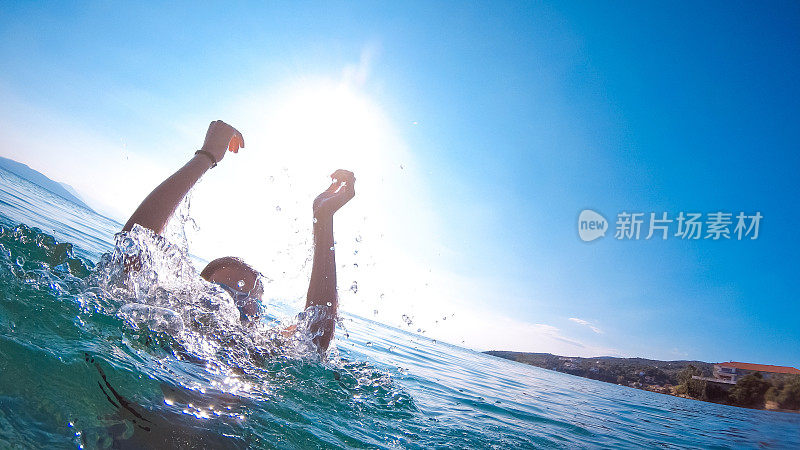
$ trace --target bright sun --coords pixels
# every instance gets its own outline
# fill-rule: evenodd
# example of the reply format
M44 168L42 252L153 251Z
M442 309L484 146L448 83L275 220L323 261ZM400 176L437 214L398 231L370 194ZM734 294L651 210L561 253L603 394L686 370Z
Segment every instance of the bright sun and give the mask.
M392 157L389 153L396 144L381 110L365 96L346 84L319 81L301 86L289 91L283 101L279 101L269 119L270 139L281 151L283 162L293 166L299 163L310 172L327 172L337 168L346 168L365 175L379 169L382 157Z

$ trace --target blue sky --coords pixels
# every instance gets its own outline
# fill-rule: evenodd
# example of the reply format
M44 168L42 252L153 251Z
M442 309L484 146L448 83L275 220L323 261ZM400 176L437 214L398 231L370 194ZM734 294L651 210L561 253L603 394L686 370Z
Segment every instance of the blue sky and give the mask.
M380 278L382 284L420 282L414 296L450 297L435 313L456 313L453 330L440 330L444 338L472 346L585 355L613 354L671 359L731 360L800 366L800 305L793 282L799 267L796 206L800 104L800 5L790 2L616 3L439 2L291 4L223 3L126 4L88 3L77 5L48 3L4 5L0 18L0 113L7 129L0 141L0 152L73 185L100 209L120 220L153 185L183 162L202 135L204 123L217 118L245 123L259 107L294 87L326 80L347 84L347 95L369 103L367 118L381 116L374 142L389 140L402 151L376 154L376 167L393 167L380 192L397 202L384 207L374 225L363 225L363 234L379 234L378 223L389 223L384 249L373 254L378 266L406 268L405 276ZM618 212L761 212L764 218L756 241L617 241L610 235L589 244L577 239L577 216L585 207L601 212L613 223ZM354 313L379 309L376 289L351 302ZM443 324L409 302L418 323L433 336ZM258 125L249 125L248 151L259 152ZM403 307L378 319L396 324ZM365 174L359 195L370 193L370 174ZM287 161L291 178L302 169ZM362 273L359 283L369 285L369 275ZM312 135L315 122L302 122Z

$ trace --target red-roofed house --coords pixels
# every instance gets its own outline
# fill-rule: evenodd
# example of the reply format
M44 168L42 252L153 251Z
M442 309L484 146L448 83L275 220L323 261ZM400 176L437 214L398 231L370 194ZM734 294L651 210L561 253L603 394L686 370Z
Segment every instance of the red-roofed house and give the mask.
M763 375L765 379L777 374L789 374L800 375L800 369L790 367L770 365L736 362L725 362L714 365L714 378L730 383L735 383L741 378L752 373L759 372Z

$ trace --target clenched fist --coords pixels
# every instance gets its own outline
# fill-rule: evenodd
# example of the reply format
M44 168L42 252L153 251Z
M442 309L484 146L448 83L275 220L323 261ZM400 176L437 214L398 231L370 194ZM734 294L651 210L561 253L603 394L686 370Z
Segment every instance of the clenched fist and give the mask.
M242 134L232 126L220 120L217 120L210 123L205 139L204 143L201 150L206 151L212 155L218 163L225 156L226 150L237 153L240 148L244 148L244 140Z

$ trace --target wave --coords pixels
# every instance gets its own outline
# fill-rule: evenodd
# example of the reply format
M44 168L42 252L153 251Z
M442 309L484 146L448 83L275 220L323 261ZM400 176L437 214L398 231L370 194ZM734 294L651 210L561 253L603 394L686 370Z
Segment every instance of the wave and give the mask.
M233 300L225 290L200 278L184 249L140 227L117 235L113 251L103 255L97 264L75 255L71 243L62 243L38 229L22 225L0 228L0 360L4 361L0 384L0 424L7 422L0 435L0 441L32 446L73 444L92 448L179 445L242 447L289 439L293 442L375 445L380 437L342 427L349 416L412 417L418 412L410 395L394 385L389 375L365 363L344 360L334 351L323 359L313 343L312 326L321 314L313 309L299 313L291 322L282 321L268 308L263 321L243 326ZM292 324L298 331L287 338L280 332ZM65 423L73 433L64 434Z

